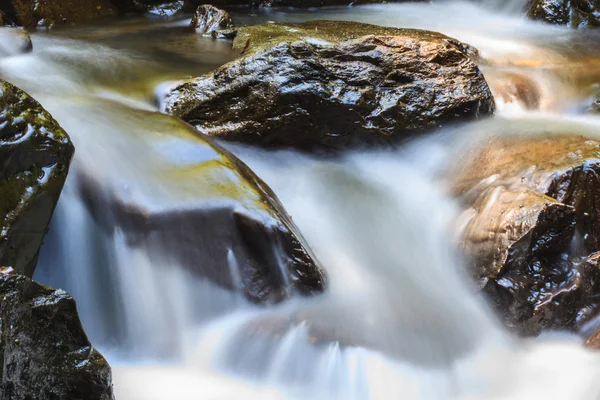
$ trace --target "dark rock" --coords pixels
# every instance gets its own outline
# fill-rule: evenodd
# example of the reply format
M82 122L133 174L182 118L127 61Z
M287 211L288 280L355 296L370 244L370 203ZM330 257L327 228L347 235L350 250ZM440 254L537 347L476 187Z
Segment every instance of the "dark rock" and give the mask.
M478 283L500 312L508 326L525 335L536 335L546 329L567 329L578 331L584 322L598 312L600 270L596 264L598 255L591 256L582 262L581 256L600 250L600 211L593 200L599 197L600 143L580 136L551 136L544 138L492 139L472 155L457 174L459 183L455 187L461 198L469 207L466 216L463 247L472 260L471 271Z
M242 291L247 298L256 303L277 302L296 294L307 295L323 292L325 284L324 274L298 230L271 189L236 157L174 118L161 114L165 131L179 132L183 135L196 135L206 161L178 174L178 178L190 182L199 196L184 206L170 204L164 208L149 206L140 201L122 198L95 180L93 171L72 177L79 183L79 189L96 221L111 235L117 230L124 234L130 246L147 248L153 258L164 259L183 267L196 276L204 277L225 288ZM155 116L156 123L162 120Z
M111 371L109 365L99 352L93 348L83 330L77 313L75 301L65 291L40 285L21 275L0 273L0 295L2 299L0 303L0 400L54 400L58 399L81 400L113 400Z
M34 0L0 0L0 10L4 12L3 24L12 24L29 28L33 28L39 25L47 27L51 27L57 25L87 22L102 17L115 15L116 9L109 0L46 0L42 1Z
M354 146L385 144L403 139L410 135L451 122L479 118L494 113L494 103L490 90L482 74L471 59L469 46L441 34L424 31L386 28L351 22L316 21L303 24L269 24L240 28L233 47L245 55L207 75L182 83L165 96L163 110L190 123L207 135L269 147L287 146L305 149L322 148L340 149Z
M587 27L596 27L600 26L600 0L530 0L528 7L528 14L530 18L559 25L566 25L574 28Z
M230 15L225 11L211 5L200 5L195 12L191 24L192 28L198 33L204 35L209 35L213 37L234 37L236 33L233 29L233 24Z
M0 161L0 265L13 267L18 273L32 277L37 260L37 254L64 183L74 149L70 139L50 114L43 109L41 105L24 92L4 81L0 81Z

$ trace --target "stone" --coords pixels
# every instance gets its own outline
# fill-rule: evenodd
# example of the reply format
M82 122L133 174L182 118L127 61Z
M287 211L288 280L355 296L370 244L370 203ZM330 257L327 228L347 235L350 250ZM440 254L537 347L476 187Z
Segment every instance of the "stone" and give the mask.
M269 24L240 28L233 44L234 49L244 53L241 57L209 74L182 83L165 96L162 102L162 110L189 122L205 135L269 147L294 147L306 150L319 149L342 149L366 145L381 145L400 141L412 135L453 122L476 119L491 115L495 107L491 92L481 72L471 58L475 52L471 47L439 33L406 29L395 29L351 22L315 21L302 24Z
M191 22L191 26L197 33L210 36L215 38L220 37L229 37L233 38L236 35L237 31L233 30L233 23L229 14L225 11L211 5L201 5L196 10Z
M2 162L0 172L0 265L13 267L18 273L32 277L37 261L37 255L54 209L65 181L74 149L69 137L47 111L31 97L19 89L4 81L0 81L0 158Z
M184 0L180 0L178 1L153 5L148 7L148 13L160 17L171 17L183 10L184 6Z
M579 28L586 27L591 28L600 26L600 0L530 0L527 7L528 11L528 16L532 19L546 22L558 25L566 25L575 28Z
M176 200L157 206L155 201L148 204L137 198L127 198L96 180L94 171L84 171L73 177L92 216L109 236L116 231L122 232L131 248L145 248L153 259L166 260L165 264L178 266L198 277L205 278L224 288L242 293L251 301L257 303L275 303L296 295L309 295L321 293L326 285L326 276L299 231L271 189L235 156L175 118L159 114L153 116L158 131L178 132L194 141L188 145L198 154L202 154L203 161L171 171L160 179L175 181L179 189L184 188L190 197L181 206Z
M41 285L21 275L0 273L0 366L0 400L53 400L57 399L82 400L113 400L111 369L107 362L98 351L93 348L84 332L79 319L74 299L64 291Z

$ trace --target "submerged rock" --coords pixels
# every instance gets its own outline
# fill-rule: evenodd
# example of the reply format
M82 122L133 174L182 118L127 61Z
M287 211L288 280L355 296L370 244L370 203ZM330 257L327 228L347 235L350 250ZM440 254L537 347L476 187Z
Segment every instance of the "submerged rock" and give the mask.
M596 27L600 26L600 1L596 0L530 0L528 7L528 14L530 18L559 25L566 25L574 28L587 27Z
M21 275L0 273L0 363L0 400L53 400L57 399L90 400L113 400L111 371L109 365L99 352L93 348L83 330L78 316L74 299L63 290L43 286Z
M200 5L195 12L191 24L192 28L198 33L204 35L209 35L215 38L218 37L234 37L236 33L233 29L233 24L230 15L225 11L211 5Z
M31 277L35 268L38 252L67 175L70 162L74 149L70 139L50 114L43 109L41 105L21 90L6 82L0 80L0 158L2 165L0 172L0 265L13 267L18 273Z
M183 194L171 193L165 194L171 201L162 204L137 198L128 198L96 181L94 171L84 172L73 179L79 182L79 189L95 219L108 234L122 233L131 247L145 248L154 259L164 260L164 264L181 266L196 276L204 277L225 288L242 292L247 298L256 303L277 302L297 294L308 295L323 292L325 285L324 274L295 225L271 189L237 158L177 119L161 114L152 114L153 122L160 132L179 132L190 139L188 147L198 154L202 154L203 162L178 168L173 167L159 179L177 182L177 190L183 190Z
M8 27L0 27L0 57L11 56L27 53L32 51L33 45L30 36L24 29Z
M593 200L600 196L600 143L581 136L552 136L544 138L492 139L474 153L458 173L458 183L455 187L460 197L469 207L465 214L463 248L472 259L471 272L503 316L507 325L524 335L536 335L545 329L579 329L583 320L594 314L600 292L600 268L590 262L598 257L590 257L581 262L581 257L600 250L600 210Z
M437 33L416 30L387 28L351 22L316 21L302 24L269 24L240 28L233 45L244 56L207 75L182 83L165 96L163 110L190 123L203 133L224 139L268 146L287 146L305 149L322 148L340 149L354 146L383 144L398 141L410 135L448 123L482 117L494 113L494 103L489 87L475 63L470 58L474 49L453 39Z
M0 9L3 13L3 23L8 25L12 24L29 28L33 28L39 25L46 27L51 27L57 25L87 22L102 17L115 15L117 10L113 5L110 0L47 0L43 1L31 0L0 0Z

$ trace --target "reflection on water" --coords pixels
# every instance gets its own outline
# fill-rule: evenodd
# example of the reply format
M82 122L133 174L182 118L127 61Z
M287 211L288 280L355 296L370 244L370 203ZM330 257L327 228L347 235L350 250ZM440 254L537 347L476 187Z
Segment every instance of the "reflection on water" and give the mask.
M251 307L242 298L186 273L178 264L143 247L132 248L118 228L108 236L93 209L73 182L82 174L92 175L99 186L117 200L142 202L150 211L193 207L194 201L207 195L209 188L191 180L190 165L207 161L207 151L182 124L156 112L155 90L161 83L201 74L236 57L226 42L204 39L186 29L187 16L167 21L127 20L99 26L91 25L33 35L34 53L0 59L0 76L22 87L36 97L72 136L77 150L71 174L42 253L36 279L69 290L78 301L81 317L91 338L108 356L114 367L117 398L134 400L219 398L378 399L594 399L600 391L594 384L600 369L600 357L581 348L575 338L525 342L506 335L463 275L463 261L456 251L456 218L461 210L445 189L441 174L466 155L472 145L491 135L570 133L599 136L600 117L584 114L600 82L600 39L595 31L576 31L529 22L520 12L522 0L468 2L448 1L302 10L232 10L238 25L274 20L343 19L397 27L413 27L440 31L476 46L480 51L482 68L498 102L499 115L491 120L458 126L414 141L399 151L359 153L328 161L290 152L266 152L235 145L227 145L259 174L277 193L329 273L330 288L325 295L265 309Z

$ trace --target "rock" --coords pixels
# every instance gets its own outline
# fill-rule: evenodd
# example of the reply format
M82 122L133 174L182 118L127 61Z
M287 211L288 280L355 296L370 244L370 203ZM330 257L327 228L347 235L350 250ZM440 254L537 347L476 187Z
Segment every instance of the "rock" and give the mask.
M297 294L308 295L323 292L325 285L325 276L295 225L271 189L237 158L175 118L160 114L152 116L160 131L179 132L194 139L187 147L203 155L203 162L174 171L160 179L177 182L176 186L192 194L181 206L176 200L158 206L155 201L147 203L137 198L126 198L95 180L95 171L83 172L72 179L78 183L81 195L98 224L110 235L117 231L122 232L131 247L144 247L154 259L166 260L165 264L182 266L196 276L204 277L224 288L241 291L247 298L256 303L277 302Z
M594 202L600 188L598 173L600 169L600 143L581 136L551 136L543 138L516 138L490 139L464 163L461 170L451 172L449 176L457 176L455 191L469 208L465 213L463 247L472 260L471 271L478 284L497 308L509 327L524 335L536 335L545 329L566 329L578 331L584 322L598 312L597 298L600 293L600 270L597 265L598 253L582 261L580 256L600 251L600 213Z
M328 6L359 5L370 4L378 4L390 2L405 2L408 0L330 0L251 0L251 4L256 6L271 7L287 7L306 8ZM425 2L429 0L416 0Z
M566 250L573 234L575 213L573 208L560 203L553 199L538 193L529 191L511 191L501 186L492 186L480 195L467 213L469 218L465 228L463 248L473 261L472 272L481 289L491 280L496 280L513 263L535 264L540 259L549 259Z
M12 56L31 52L33 47L31 39L28 33L23 29L18 28L0 27L0 57Z
M161 17L170 17L176 14L182 10L184 6L184 0L179 0L179 1L149 6L148 13Z
M39 25L46 27L52 27L56 25L78 23L91 21L100 17L115 15L117 10L109 0L46 0L42 1L32 0L0 0L0 8L4 13L4 24L13 24L27 28L34 28Z
M600 114L600 96L598 96L586 110L587 113L594 114Z
M486 74L487 78L490 82L492 93L498 106L505 105L512 105L517 104L525 110L534 110L539 109L541 97L540 89L536 83L529 77L524 74L512 72L501 72L491 71L490 76L499 75L494 79L490 79L491 77Z
M57 399L90 400L113 400L111 369L101 354L93 348L83 330L78 316L74 299L64 291L41 285L21 275L0 273L0 362L0 398L4 400L53 400Z
M397 141L419 132L453 122L478 118L493 114L494 103L490 90L482 74L470 57L472 49L456 40L437 33L416 30L387 28L351 22L316 21L302 24L269 24L240 28L233 45L243 56L207 75L184 82L167 94L163 102L163 110L193 124L200 132L223 139L262 145L266 147L283 147L339 149L364 145L379 145Z
M197 33L214 37L229 37L233 38L237 32L233 30L233 24L230 15L225 11L211 5L202 5L197 8L191 21L191 25Z
M0 159L3 163L0 172L0 265L13 267L18 273L32 277L37 260L37 254L64 183L74 149L70 139L50 114L43 109L40 104L19 89L4 81L0 81L0 123Z
M589 27L596 27L600 26L600 0L531 0L528 4L528 16L532 19L559 25L566 25L574 28Z

